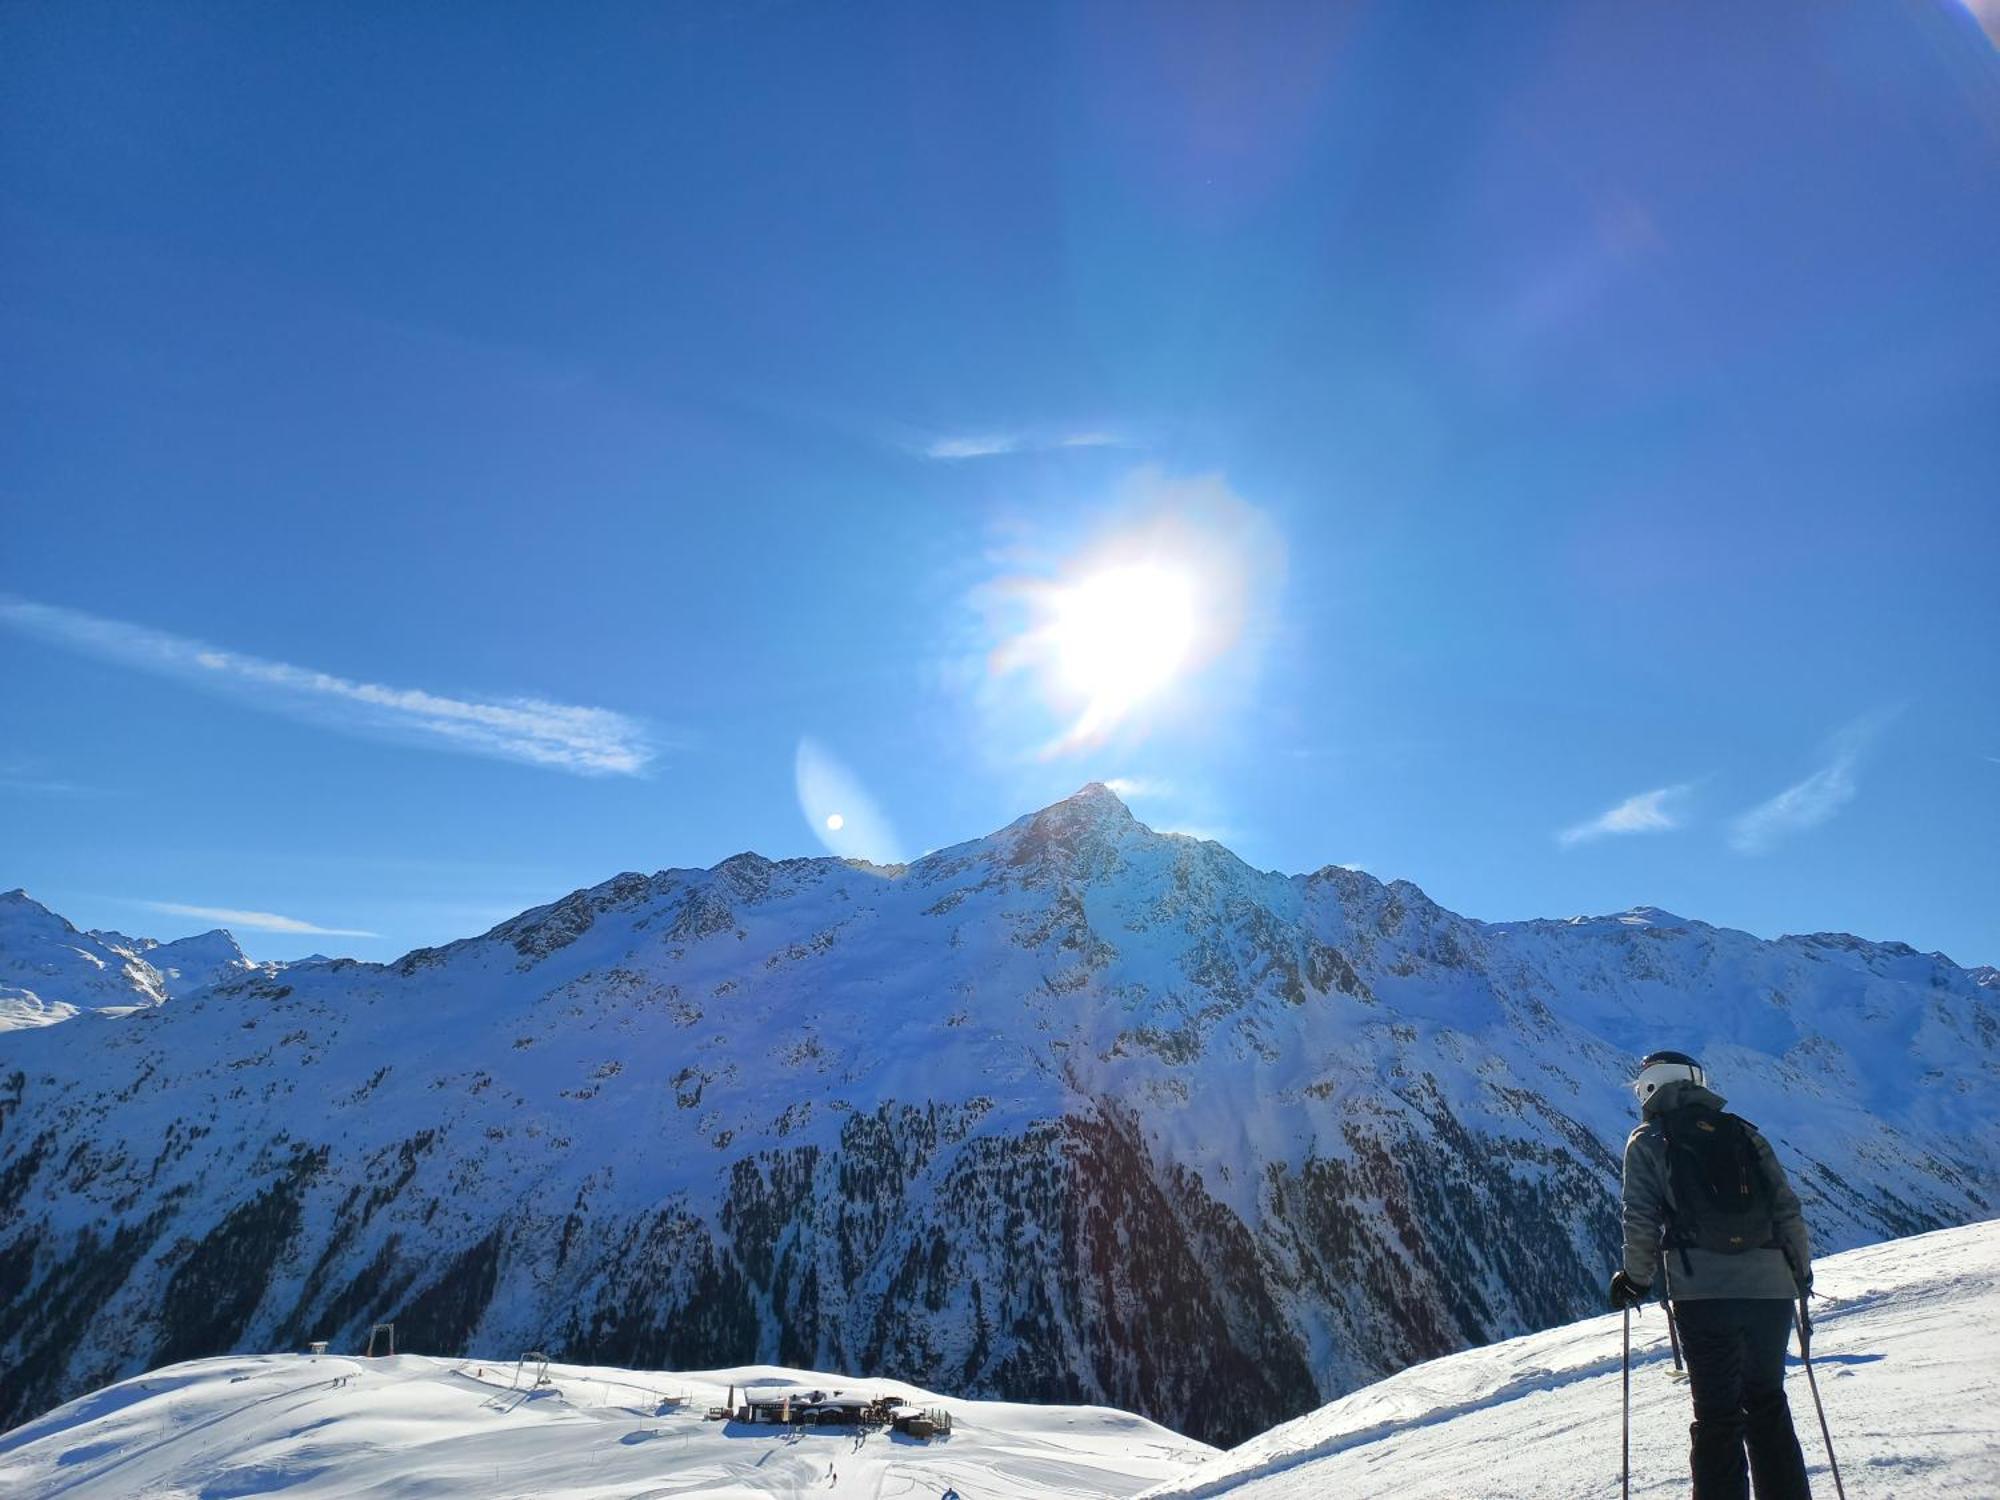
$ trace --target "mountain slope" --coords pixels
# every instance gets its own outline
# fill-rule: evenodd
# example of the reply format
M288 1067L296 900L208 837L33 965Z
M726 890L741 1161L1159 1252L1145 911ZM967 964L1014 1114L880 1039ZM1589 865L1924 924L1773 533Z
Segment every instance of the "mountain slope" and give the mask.
M263 969L124 1016L88 1016L0 1037L0 1420L13 1422L133 1370L224 1350L281 1348L395 1318L406 1349L497 1354L536 1346L577 1361L694 1368L772 1360L1018 1399L1106 1402L1224 1442L1417 1360L1570 1319L1594 1306L1614 1254L1615 1188L1632 1056L1662 1043L1693 1048L1790 1161L1819 1242L1837 1247L1982 1217L2000 1167L2000 996L1939 956L1826 934L1771 943L1648 910L1588 921L1482 925L1441 910L1413 886L1332 868L1298 878L1251 870L1218 845L1149 831L1099 787L902 868L739 855L709 870L621 876L466 940L379 966L346 961Z
M1148 1500L1314 1500L1338 1494L1394 1494L1401 1500L1561 1500L1614 1490L1620 1473L1621 1325L1617 1317L1601 1317L1415 1367L1272 1430L1145 1494ZM1812 1361L1842 1472L1851 1492L1918 1500L2000 1494L2000 1432L1989 1416L2000 1395L2000 1364L1991 1355L2000 1334L2000 1223L1988 1222L1849 1252L1820 1263ZM1663 1314L1652 1305L1633 1324L1632 1494L1685 1496L1689 1399L1685 1385L1671 1379L1672 1355ZM1812 1395L1793 1343L1787 1392L1816 1494L1833 1492Z
M546 1386L512 1360L274 1356L225 1357L168 1367L94 1393L0 1439L0 1489L23 1500L194 1494L501 1500L558 1493L586 1500L692 1495L794 1495L821 1490L872 1495L1127 1496L1285 1500L1394 1493L1401 1500L1562 1500L1615 1490L1619 1457L1619 1321L1604 1317L1422 1364L1219 1454L1135 1417L1101 1408L1033 1407L957 1400L878 1382L762 1366L689 1374L553 1365ZM2000 1493L2000 1436L1987 1415L2000 1395L2000 1225L1991 1222L1846 1253L1821 1263L1814 1366L1852 1492L1916 1500ZM875 1432L708 1423L701 1413L750 1387L763 1396L822 1389L869 1395L887 1390L954 1414L953 1436L926 1445ZM1664 1322L1656 1306L1634 1322L1633 1494L1685 1495L1686 1386L1673 1382ZM1817 1489L1830 1493L1810 1392L1795 1362L1789 1393Z
M1212 1456L1215 1451L1130 1414L1094 1407L1048 1407L955 1400L904 1386L766 1366L680 1374L497 1362L280 1355L213 1359L177 1365L93 1394L0 1439L0 1491L16 1499L125 1500L131 1496L244 1496L282 1491L290 1500L545 1497L792 1497L806 1493L936 1496L953 1486L967 1496L1031 1500L1126 1496ZM790 1392L802 1408L814 1390L869 1399L889 1393L952 1415L952 1434L925 1442L877 1429L708 1422L705 1411L748 1389L773 1400Z

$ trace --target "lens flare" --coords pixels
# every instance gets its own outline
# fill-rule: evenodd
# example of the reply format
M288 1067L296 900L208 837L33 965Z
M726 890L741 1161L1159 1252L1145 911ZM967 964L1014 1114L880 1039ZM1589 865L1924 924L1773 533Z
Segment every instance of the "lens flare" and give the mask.
M795 784L799 807L809 827L827 851L841 857L889 866L900 860L900 842L890 820L859 778L829 748L809 736L800 740L795 755Z

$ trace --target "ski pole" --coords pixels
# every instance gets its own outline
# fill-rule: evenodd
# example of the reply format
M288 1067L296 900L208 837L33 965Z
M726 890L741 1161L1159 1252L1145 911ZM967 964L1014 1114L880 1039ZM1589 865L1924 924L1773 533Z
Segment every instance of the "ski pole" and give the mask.
M1669 1329L1675 1373L1678 1377L1684 1373L1682 1354L1677 1329L1677 1322L1671 1301L1663 1296L1662 1302L1665 1309Z
M1629 1306L1624 1309L1623 1323L1624 1329L1622 1371L1623 1399L1621 1500L1629 1500L1630 1468L1629 1442L1630 1438L1630 1344L1631 1310Z
M1796 1318L1800 1341L1802 1362L1806 1371L1829 1461L1829 1465L1839 1500L1845 1500L1844 1488L1841 1479L1826 1417L1810 1359L1809 1347L1811 1323L1805 1295L1800 1296Z

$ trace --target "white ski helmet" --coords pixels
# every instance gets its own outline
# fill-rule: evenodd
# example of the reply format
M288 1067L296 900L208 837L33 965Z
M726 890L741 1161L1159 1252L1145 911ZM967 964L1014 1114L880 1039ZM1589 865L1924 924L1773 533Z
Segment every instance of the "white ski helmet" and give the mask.
M1642 1061L1639 1072L1629 1084L1642 1107L1659 1088L1670 1082L1686 1080L1705 1086L1705 1072L1693 1057L1679 1051L1658 1051L1647 1055Z

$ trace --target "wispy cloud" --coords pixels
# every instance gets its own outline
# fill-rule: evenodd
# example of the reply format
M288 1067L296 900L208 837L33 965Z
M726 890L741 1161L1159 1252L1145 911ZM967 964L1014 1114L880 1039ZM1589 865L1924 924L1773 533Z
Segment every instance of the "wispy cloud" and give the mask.
M1119 445L1120 439L1111 433L1099 431L1082 431L1065 434L999 433L955 435L937 438L922 448L926 457L943 460L960 460L1056 449L1073 449Z
M1683 825L1677 808L1691 789L1689 784L1677 784L1635 794L1596 817L1561 831L1557 836L1558 843L1569 846L1613 835L1665 832Z
M147 900L136 903L157 912L209 921L228 927L277 933L368 938L380 936L370 931L321 926L301 919L274 913Z
M111 795L110 789L51 774L47 764L20 757L0 759L0 792L65 797L90 798Z
M1894 710L1870 714L1840 729L1828 743L1825 762L1808 776L1739 816L1731 827L1730 844L1743 854L1763 854L1791 835L1817 827L1835 816L1858 792L1857 769L1869 746L1894 716Z
M458 697L355 680L304 667L216 648L194 639L65 608L0 595L0 624L92 656L232 694L258 707L344 732L391 737L436 748L495 757L589 776L642 774L656 753L643 724L615 711L528 698L487 699Z
M1174 789L1170 783L1155 777L1112 777L1102 784L1121 799L1128 801L1171 796Z
M0 792L63 797L91 798L110 795L109 789L63 779L15 773L0 767Z
M953 437L934 440L924 450L925 456L935 459L956 460L1000 455L1017 451L1019 444L1017 439L995 435L983 437Z

